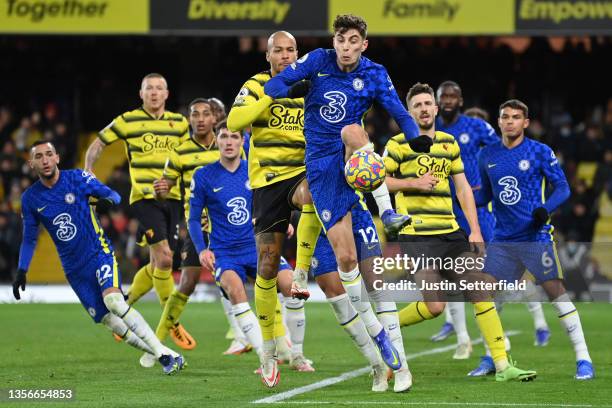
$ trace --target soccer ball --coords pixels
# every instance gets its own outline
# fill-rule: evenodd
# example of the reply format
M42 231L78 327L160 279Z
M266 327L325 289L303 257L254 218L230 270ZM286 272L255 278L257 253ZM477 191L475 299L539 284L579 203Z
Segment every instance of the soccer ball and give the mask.
M377 153L370 151L357 151L350 157L345 166L345 177L348 184L355 190L363 192L371 192L377 189L385 181L386 172L383 160Z

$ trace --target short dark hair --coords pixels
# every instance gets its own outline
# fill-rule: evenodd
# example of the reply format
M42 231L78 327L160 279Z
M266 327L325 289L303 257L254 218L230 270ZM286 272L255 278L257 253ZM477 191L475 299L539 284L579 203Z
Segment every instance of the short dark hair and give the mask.
M477 107L472 107L470 108L465 110L464 113L467 116L481 119L488 122L489 118L489 116L488 112L481 108Z
M507 107L518 110L521 110L526 118L528 118L528 106L523 102L517 99L510 99L501 104L499 108L499 112L500 112L505 108Z
M425 93L430 94L435 100L434 92L433 88L427 84L418 82L412 86L409 90L406 97L406 101L408 104L410 100L416 95Z
M358 31L362 38L366 39L367 35L367 23L362 17L351 14L340 14L335 17L333 24L334 33L339 33L343 34L349 30L354 29Z
M208 104L211 108L212 111L212 104L210 100L206 98L200 97L198 97L191 101L188 106L188 110L190 111L191 109L195 104L202 103Z
M449 87L453 88L458 91L459 95L462 96L462 92L461 88L457 82L451 80L447 80L445 81L444 81L438 86L437 91L438 92L447 87Z
M56 149L54 145L51 141L42 139L39 139L32 143L30 150L31 150L37 146L45 144L50 144L54 151L56 151Z
M219 135L222 129L229 129L227 124L227 120L223 120L221 121L215 125L215 135Z

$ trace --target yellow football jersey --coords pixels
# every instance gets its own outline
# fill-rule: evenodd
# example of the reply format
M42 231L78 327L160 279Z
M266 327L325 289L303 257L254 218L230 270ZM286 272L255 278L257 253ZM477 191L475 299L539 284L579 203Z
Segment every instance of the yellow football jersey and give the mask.
M130 204L136 201L144 199L154 199L153 181L161 178L167 158L173 150L189 137L189 124L186 118L180 114L167 111L159 118L155 118L143 109L139 108L125 113L117 117L105 128L99 134L99 138L107 145L120 139L124 141L129 164L132 187L130 197ZM180 192L178 184L170 190L167 199L180 200Z
M434 190L426 192L415 190L397 192L395 196L396 206L398 213L412 215L412 224L403 228L400 234L417 235L433 235L453 232L459 228L453 212L452 197L449 181L449 177L453 175L463 173L464 169L460 154L460 148L452 135L436 130L434 141L429 153L416 153L410 147L403 134L399 134L393 137L387 142L384 160L388 174L396 178L418 178L430 171L439 181Z
M244 119L253 116L251 109L258 109L257 103L263 98L270 98L264 94L264 85L271 77L271 73L266 71L257 74L245 82L234 102L228 120L228 124L233 131L250 126L252 131L248 158L250 183L252 188L258 188L293 177L304 171L305 140L303 135L304 119L304 98L294 99L282 99L272 100L254 120Z

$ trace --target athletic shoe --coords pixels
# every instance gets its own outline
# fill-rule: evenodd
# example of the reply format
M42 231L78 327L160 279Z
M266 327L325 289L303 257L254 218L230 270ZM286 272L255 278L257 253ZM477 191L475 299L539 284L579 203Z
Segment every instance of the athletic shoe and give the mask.
M176 323L169 332L172 339L177 346L185 350L191 350L195 348L197 344L195 340L185 329L180 323Z
M278 368L278 363L275 357L271 355L264 355L262 364L260 374L263 384L270 388L274 387L279 384L280 378L280 372Z
M182 370L188 366L187 362L183 356L179 354L178 356L174 357L176 362L177 362L179 370Z
M451 336L451 335L455 333L454 327L453 327L452 323L445 322L439 332L432 336L430 337L431 341L435 342L439 342L444 340Z
M162 355L158 360L162 366L164 374L168 375L172 375L176 373L180 370L179 364L176 360L172 355Z
M537 375L536 371L530 370L523 370L516 367L514 362L509 358L508 359L509 366L504 370L500 372L496 373L496 381L501 382L505 382L509 381L516 380L524 382L532 381L536 379Z
M409 215L405 215L397 214L393 209L389 209L384 211L381 217L381 220L384 226L384 230L386 234L390 236L394 236L398 234L403 228L411 223L411 218Z
M141 357L139 361L141 366L144 368L151 368L155 365L156 359L154 355L147 352L145 352Z
M472 347L471 342L467 342L469 343L461 343L457 345L455 352L453 356L453 359L458 360L464 360L469 358L472 352Z
M301 372L313 372L316 370L311 366L312 362L305 358L303 354L296 354L298 355L293 355L290 361L290 367L295 370Z
M387 391L388 387L387 372L387 367L380 365L376 365L378 366L373 366L371 374L373 378L373 384L371 390L374 392L383 392Z
M291 287L291 296L298 299L303 300L307 300L310 296L308 288L308 272L296 267L293 272L293 279Z
M479 366L467 374L468 376L477 377L490 375L495 374L496 370L492 357L484 355L486 356L481 356L481 358Z
M548 328L543 328L545 329L537 329L535 333L535 339L534 346L542 347L546 346L549 342L551 335L551 334Z
M223 355L238 355L246 353L251 352L253 349L252 345L248 344L244 344L244 343L238 340L234 339L231 343L227 350L223 352Z
M580 360L576 362L577 366L575 379L580 380L589 380L594 378L594 369L592 363L586 360Z
M412 376L410 371L407 367L399 370L394 373L394 392L398 393L405 392L409 391L412 385Z
M387 333L383 328L378 335L376 335L373 339L379 350L381 356L386 365L395 371L401 368L401 363L398 352L391 342Z
M120 342L123 341L123 338L117 334L113 332L112 334L114 339L116 342Z

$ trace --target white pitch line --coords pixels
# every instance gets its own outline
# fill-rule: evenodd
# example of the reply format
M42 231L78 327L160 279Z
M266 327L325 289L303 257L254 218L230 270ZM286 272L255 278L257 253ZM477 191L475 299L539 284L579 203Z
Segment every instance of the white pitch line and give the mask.
M612 405L573 404L547 403L509 403L487 402L421 402L399 401L343 401L343 404L352 405L409 405L424 406L428 405L439 406L483 406L506 407L541 407L574 408L610 408ZM280 401L275 404L296 405L326 405L337 404L337 402L329 401Z
M269 403L278 403L298 395L306 393L332 385L357 377L371 371L370 365L362 368L347 372L335 377L331 377L311 384L300 387L271 396L250 402L254 404ZM412 354L405 356L408 361L416 358L434 354L438 354L455 349L457 345L449 345L447 346L435 348ZM509 337L520 333L520 331L509 331L505 333ZM472 344L478 344L482 342L481 338L474 341Z

